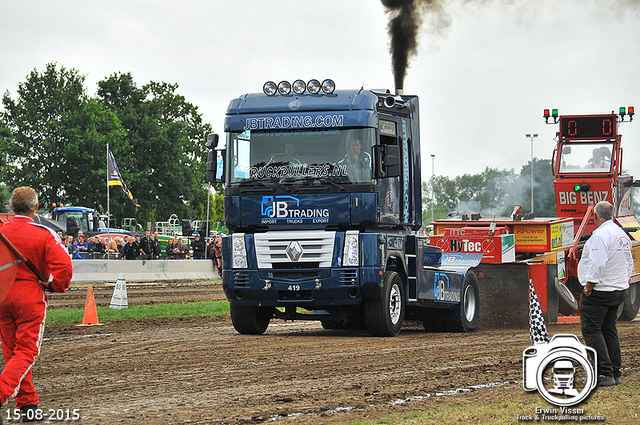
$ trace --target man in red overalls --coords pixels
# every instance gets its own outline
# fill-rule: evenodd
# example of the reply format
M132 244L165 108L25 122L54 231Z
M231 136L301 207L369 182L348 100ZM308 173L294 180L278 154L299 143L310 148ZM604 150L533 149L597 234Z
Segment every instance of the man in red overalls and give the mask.
M40 282L34 273L23 263L19 264L15 281L0 308L0 335L5 366L0 376L0 403L4 404L10 397L15 396L17 408L21 409L24 421L29 419L34 420L39 398L33 384L31 369L40 350L44 329L47 304L46 289L57 292L64 292L69 287L72 275L72 264L69 254L57 235L50 229L33 222L38 206L38 198L35 191L28 187L20 187L13 191L10 202L10 207L16 215L11 221L1 226L0 229L22 254L36 266L42 276L49 277L49 282Z

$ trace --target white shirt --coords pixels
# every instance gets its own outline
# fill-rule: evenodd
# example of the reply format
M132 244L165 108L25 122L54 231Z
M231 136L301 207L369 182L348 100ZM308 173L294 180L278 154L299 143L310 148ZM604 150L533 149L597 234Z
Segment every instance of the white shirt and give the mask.
M634 266L631 251L631 241L625 232L611 220L607 220L596 229L585 244L578 267L578 276L580 283L584 286L589 282L596 282L595 290L609 292L623 290L629 288L629 278L634 272Z

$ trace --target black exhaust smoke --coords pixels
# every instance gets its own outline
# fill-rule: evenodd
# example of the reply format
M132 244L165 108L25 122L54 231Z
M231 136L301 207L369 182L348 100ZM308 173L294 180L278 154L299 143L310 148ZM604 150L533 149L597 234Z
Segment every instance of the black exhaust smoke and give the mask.
M390 37L390 51L392 58L392 67L396 92L403 90L405 78L408 70L410 57L417 55L418 43L418 35L423 19L423 13L427 12L436 14L434 21L436 33L442 26L446 27L449 23L445 16L440 0L380 0L390 16L388 27L388 33Z

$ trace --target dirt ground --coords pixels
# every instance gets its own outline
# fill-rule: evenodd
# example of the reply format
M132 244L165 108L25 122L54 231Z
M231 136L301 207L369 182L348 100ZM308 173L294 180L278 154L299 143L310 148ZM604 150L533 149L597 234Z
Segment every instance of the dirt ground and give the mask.
M47 327L42 352L34 368L34 379L41 398L40 406L46 415L78 409L81 423L96 424L144 423L149 424L246 424L250 423L339 424L360 420L372 420L396 413L477 402L495 401L522 394L522 352L530 343L528 329L500 330L478 330L473 333L429 333L417 324L407 324L399 336L394 338L372 338L364 331L328 331L315 322L273 322L262 337L237 335L228 319L197 318L109 323L103 326L81 327L71 325ZM139 285L127 284L128 305L225 299L219 282L197 281ZM625 382L640 382L640 332L637 321L619 324L623 351ZM84 307L87 292L86 285L49 297L51 307ZM113 292L113 285L95 284L94 290L97 306L108 306ZM580 335L579 325L549 325L550 334L569 333ZM7 411L16 405L10 400L1 410L7 424Z

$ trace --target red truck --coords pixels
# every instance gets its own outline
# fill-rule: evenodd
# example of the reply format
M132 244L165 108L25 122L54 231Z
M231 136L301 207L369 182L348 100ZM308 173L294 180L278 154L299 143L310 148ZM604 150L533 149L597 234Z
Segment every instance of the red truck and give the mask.
M640 225L634 216L633 188L640 186L640 182L622 172L623 151L618 128L627 116L631 122L634 114L634 107L620 109L618 114L558 116L557 110L544 110L544 118L547 123L559 125L552 161L557 208L557 217L540 218L529 215L522 217L515 210L511 217L484 219L479 214L435 221L431 243L440 247L443 252L483 252L483 260L473 271L477 275L482 307L481 314L491 314L499 324L511 325L526 321L528 312L527 282L532 279L543 310L549 322L570 322L580 320L575 311L579 308L576 297L583 289L577 279L577 269L582 247L595 227L592 211L597 202L605 200L614 204L616 222L627 231L632 241L636 273L631 278L631 288L620 312L620 320L631 320L636 317L640 304L640 294L636 283L640 280L640 262L636 261L640 253Z

